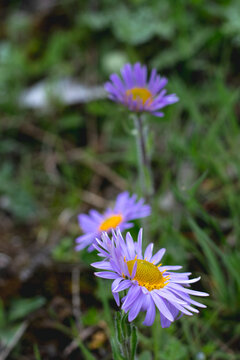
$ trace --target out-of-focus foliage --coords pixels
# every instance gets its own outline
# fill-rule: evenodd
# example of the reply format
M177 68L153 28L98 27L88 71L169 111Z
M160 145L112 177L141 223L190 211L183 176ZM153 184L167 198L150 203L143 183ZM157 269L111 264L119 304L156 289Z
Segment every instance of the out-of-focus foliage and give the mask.
M45 299L39 296L39 297L24 299L14 299L11 303L7 312L5 310L1 301L0 304L0 329L1 347L6 348L11 347L11 343L14 342L15 338L27 321L27 315L43 306L45 303Z

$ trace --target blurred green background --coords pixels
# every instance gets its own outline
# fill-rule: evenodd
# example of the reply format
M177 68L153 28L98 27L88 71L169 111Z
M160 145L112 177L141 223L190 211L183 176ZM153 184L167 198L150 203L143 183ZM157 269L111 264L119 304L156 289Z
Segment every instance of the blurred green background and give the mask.
M135 138L131 119L123 108L107 100L102 86L112 72L118 72L125 63L139 61L157 69L159 73L169 78L168 91L176 93L181 100L165 110L165 117L161 119L148 116L150 135L148 147L151 153L156 193L153 203L153 214L147 222L149 234L156 247L167 247L164 263L183 265L183 269L203 277L195 288L209 292L211 296L203 302L209 307L191 318L184 317L169 328L162 330L158 320L151 329L141 325L143 318L139 317L139 337L138 350L139 360L205 360L240 359L240 221L240 133L239 129L240 39L240 0L205 1L201 0L125 0L47 0L11 1L3 0L0 4L0 292L0 359L111 359L110 340L115 305L107 281L103 284L95 279L89 264L96 259L95 254L74 252L74 240L81 232L77 223L77 214L95 208L101 211L124 189L140 193L140 188L136 181L137 176ZM78 298L79 274L81 291ZM137 234L139 222L132 234Z

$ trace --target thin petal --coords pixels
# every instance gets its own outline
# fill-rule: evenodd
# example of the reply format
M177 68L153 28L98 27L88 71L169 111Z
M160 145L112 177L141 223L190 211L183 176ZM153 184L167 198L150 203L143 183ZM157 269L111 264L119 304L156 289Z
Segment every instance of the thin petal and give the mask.
M150 326L152 325L155 319L156 314L156 310L155 305L150 295L149 297L149 301L147 310L145 319L144 320L143 325Z
M139 296L141 292L141 288L139 286L135 286L133 285L128 292L124 301L122 305L122 309L125 311L128 311L134 301L136 301Z
M168 287L171 288L184 292L185 292L191 295L200 296L204 296L202 297L209 296L209 294L204 292L197 291L182 287L183 286L174 283L170 283L169 282Z
M103 261L99 262L95 262L90 265L98 269L111 270L112 270L112 267L110 263L108 262L110 261Z
M202 278L200 277L197 278L184 280L178 279L177 279L174 281L171 277L171 282L175 282L181 284L185 284L194 283L200 280Z
M111 272L107 272L108 271L104 272L97 272L93 273L95 274L95 276L108 279L115 279L119 277L119 275L115 273Z
M112 292L119 292L124 290L130 287L132 283L131 282L130 280L123 280L122 282L113 289L112 288Z
M152 255L153 247L153 243L150 243L147 247L144 254L144 259L148 261L151 259Z
M161 260L163 256L165 253L166 249L164 248L161 249L152 257L150 261L153 263L158 264Z
M169 320L172 321L174 321L174 317L173 316L167 307L164 300L158 295L159 294L151 290L151 295L154 301L160 312L161 313Z
M131 307L129 311L128 317L128 321L130 322L134 320L136 318L140 311L142 306L144 295L141 293L137 300L134 303Z
M113 296L118 306L120 306L120 302L119 293L113 293Z

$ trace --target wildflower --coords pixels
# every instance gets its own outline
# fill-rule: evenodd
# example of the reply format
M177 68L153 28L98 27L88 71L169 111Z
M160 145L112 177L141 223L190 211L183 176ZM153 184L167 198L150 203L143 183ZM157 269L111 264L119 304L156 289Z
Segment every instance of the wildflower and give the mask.
M114 101L122 104L129 108L129 110L136 112L148 112L159 117L165 116L163 112L159 112L159 110L166 106L174 103L178 101L178 97L174 94L166 95L166 89L164 89L168 81L165 77L158 76L156 69L152 69L149 80L147 80L147 69L145 65L142 66L139 62L133 65L127 64L121 69L122 79L116 74L112 74L110 77L110 81L105 84L105 89L109 94L109 98Z
M131 322L136 318L140 311L146 312L144 325L151 326L156 318L156 307L160 313L161 323L162 327L169 327L172 322L177 319L183 314L188 315L200 312L191 305L193 305L204 308L206 306L190 298L190 295L203 296L208 296L207 293L189 289L189 284L198 281L200 277L190 280L188 276L192 273L178 273L174 271L181 269L181 266L162 266L160 262L166 250L161 248L157 253L153 255L153 244L148 245L143 256L142 249L142 229L138 235L138 241L134 242L129 232L127 233L125 241L119 229L114 233L111 241L107 233L104 233L101 240L97 238L97 244L94 245L98 251L98 255L105 258L103 261L97 262L91 265L104 271L94 273L96 276L114 280L112 284L112 293L119 307L120 304L119 292L128 289L127 294L121 300L121 308L128 313L128 320Z
M93 244L96 237L100 237L102 232L108 232L113 229L117 227L122 231L131 228L133 225L132 220L145 217L150 215L151 210L150 206L145 204L143 199L137 200L137 195L131 195L127 192L123 192L117 196L115 204L113 208L109 208L102 214L95 210L90 210L89 215L81 214L78 216L79 224L84 233L84 235L79 236L76 240L77 245L76 248L77 251L81 250L86 247L88 247L88 251L93 251L94 249Z

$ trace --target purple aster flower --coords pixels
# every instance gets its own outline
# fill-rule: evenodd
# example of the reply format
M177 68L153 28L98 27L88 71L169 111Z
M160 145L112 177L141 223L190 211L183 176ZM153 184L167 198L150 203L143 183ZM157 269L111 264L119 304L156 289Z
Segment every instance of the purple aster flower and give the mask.
M114 101L122 104L129 108L129 110L136 112L149 112L154 115L160 117L164 116L164 113L158 111L168 105L172 104L178 101L178 97L174 94L170 94L166 95L166 89L164 89L168 81L165 77L158 76L156 69L153 69L148 80L147 77L147 66L137 63L133 65L127 64L121 69L122 79L116 74L112 74L110 77L110 81L105 84L105 89L109 94L109 98Z
M98 255L105 258L103 261L97 262L91 265L104 271L94 273L96 276L114 280L112 284L112 292L119 307L120 303L119 292L128 289L127 294L121 300L121 308L128 313L128 320L131 322L136 318L140 311L146 312L144 325L151 326L156 318L156 307L160 314L162 328L169 327L172 322L184 314L187 315L200 312L191 305L205 308L206 306L192 299L189 295L202 296L208 296L208 293L192 290L188 285L197 281L201 278L189 279L190 273L178 273L174 271L181 269L181 266L163 266L159 264L165 252L165 249L161 249L153 255L153 244L149 244L143 255L142 250L142 230L139 231L137 242L134 242L129 232L127 233L125 241L119 229L114 233L111 241L107 233L104 233L101 240L97 238L97 243L93 246L99 251Z
M76 248L77 251L81 250L86 247L88 247L88 251L94 251L93 243L95 242L95 238L100 237L102 232L107 232L118 227L122 231L131 228L133 225L132 220L149 216L151 212L151 206L144 204L144 199L137 200L137 195L131 195L127 192L123 192L117 196L115 204L113 208L109 208L102 214L95 210L90 210L89 215L81 214L78 216L79 224L84 233L83 235L79 236L76 240L77 245Z

